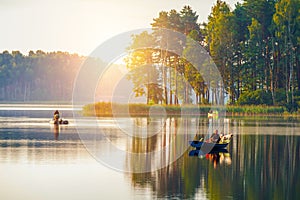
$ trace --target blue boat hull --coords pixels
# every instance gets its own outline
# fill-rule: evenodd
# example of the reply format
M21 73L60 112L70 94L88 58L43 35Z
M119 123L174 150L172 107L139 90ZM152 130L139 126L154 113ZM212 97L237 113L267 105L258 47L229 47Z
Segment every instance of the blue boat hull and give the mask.
M64 124L65 125L69 124L68 120L54 120L52 119L48 122L51 124L60 125Z
M189 152L189 156L203 156L207 154L213 154L224 153L228 153L227 149L212 149L212 150L208 152L204 152L200 150L192 150Z
M202 146L202 148L215 149L222 149L226 148L229 143L210 143L198 141L191 141L189 142L192 147L194 147L199 150Z

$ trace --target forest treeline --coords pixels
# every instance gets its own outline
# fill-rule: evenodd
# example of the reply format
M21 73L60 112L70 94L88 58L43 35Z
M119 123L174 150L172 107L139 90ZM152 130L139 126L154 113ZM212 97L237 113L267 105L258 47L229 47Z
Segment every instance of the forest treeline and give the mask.
M47 53L40 50L35 52L30 51L27 56L18 51L14 51L10 52L6 51L0 54L0 101L71 101L72 97L73 85L76 75L82 63L85 59L85 57L74 54L70 54L66 52L53 52Z
M176 54L167 51L147 48L133 51L129 53L125 60L129 72L127 77L134 85L134 92L136 96L146 96L147 104L158 103L166 105L175 105L183 103L193 103L198 104L221 103L225 98L229 104L246 105L254 104L284 106L290 111L296 110L299 106L300 100L300 46L300 0L245 0L241 3L236 4L235 9L231 10L226 2L218 0L212 9L207 22L198 22L198 14L189 6L185 6L180 10L161 11L151 23L152 28L164 28L182 33L188 37L185 41L170 37L158 31L146 32L132 36L132 43L128 50L135 49L139 46L158 46L162 43L166 45L173 44L179 45L182 49L182 56L194 55L193 43L189 38L201 45L210 54L222 77L222 85L213 84L204 79L196 66ZM26 56L18 51L11 52L5 51L0 54L0 101L70 101L72 97L73 84L77 73L86 57L64 52L44 52L40 50L35 52L31 51ZM152 80L146 85L145 80ZM188 80L187 85L182 79ZM201 59L201 54L196 59Z
M247 105L257 104L286 106L289 111L295 110L299 107L300 67L300 0L245 0L241 3L236 4L235 9L231 10L226 2L218 0L213 7L206 23L199 23L197 13L189 6L184 6L181 11L173 10L160 12L157 18L154 18L151 24L152 28L165 28L179 32L196 41L210 54L222 77L223 85L212 87L198 72L197 66L192 66L189 62L172 52L150 48L138 49L138 47L154 43L158 46L163 43L167 45L178 42L182 46L183 55L193 54L193 48L188 39L180 41L176 38L172 38L156 29L152 33L146 32L132 36L132 45L127 49L136 50L127 55L126 62L127 68L131 70L127 78L133 81L135 96L147 96L147 103L159 103L168 105L194 102L198 104L214 103L217 99L217 93L226 94L225 98L229 104ZM187 88L187 84L177 84L181 76L188 81L191 88ZM146 67L139 67L152 65L151 71ZM142 79L151 81L147 84ZM224 89L221 93L218 87Z

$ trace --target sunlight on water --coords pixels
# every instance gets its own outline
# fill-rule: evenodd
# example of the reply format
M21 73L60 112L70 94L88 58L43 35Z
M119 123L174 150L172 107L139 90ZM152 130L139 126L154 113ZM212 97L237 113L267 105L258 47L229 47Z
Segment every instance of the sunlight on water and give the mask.
M128 190L128 183L125 182L122 174L110 170L92 161L86 159L81 162L83 163L74 162L67 164L54 164L50 165L40 164L0 164L0 174L1 178L0 183L0 195L1 199L43 199L47 200L58 199L124 199L130 199L130 190Z
M70 117L65 118L70 121L69 125L54 126L49 124L52 112L45 113L41 110L30 110L30 106L25 106L28 111L20 116L18 110L15 117L11 115L15 112L0 116L0 199L102 199L249 199L258 199L262 196L266 199L298 199L297 185L299 185L300 173L298 169L300 157L300 124L297 118L227 118L224 130L233 134L233 140L225 150L202 155L189 155L193 148L189 148L181 157L162 169L142 173L122 172L115 170L106 163L97 161L96 157L85 147L91 145L100 153L116 153L105 144L110 143L120 150L144 154L148 152L156 151L166 146L174 138L178 137L185 142L183 133L178 127L177 119L168 119L164 121L154 120L154 124L162 128L163 132L144 138L131 136L145 136L143 130L147 132L148 118L122 118L118 120L111 118L97 118L96 122L92 118L86 117L76 121ZM118 160L124 170L130 171L136 168L143 170L166 159L171 159L174 153L182 143L178 142L175 146L162 153L144 160L139 157L134 157L127 155ZM187 122L191 125L197 125L197 132L192 129L186 130L190 136L206 133L210 120L206 118L186 118ZM78 134L78 129L83 130L83 135ZM94 131L95 126L103 131ZM83 144L81 136L86 140ZM139 125L134 127L135 122Z
M114 171L100 164L86 151L79 138L75 128L74 120L68 119L71 124L64 126L60 126L56 128L48 123L50 118L22 117L10 117L0 116L0 199L30 199L34 200L43 199L109 199L130 199L131 195L130 187L124 179L122 174ZM3 108L2 104L0 110L28 110L36 112L39 110L54 110L50 107L41 107L37 106L34 108L27 106L7 106ZM89 120L87 120L81 125L84 127L89 127ZM61 110L70 110L70 108L60 109ZM118 193L115 192L115 188L118 188ZM101 124L105 125L105 121Z

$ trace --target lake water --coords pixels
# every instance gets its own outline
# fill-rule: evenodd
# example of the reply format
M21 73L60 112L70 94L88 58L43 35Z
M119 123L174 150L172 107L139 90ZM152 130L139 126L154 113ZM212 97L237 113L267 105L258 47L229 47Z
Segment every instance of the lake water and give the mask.
M196 156L188 155L192 148L188 146L188 140L211 129L212 120L205 117L197 118L176 118L158 119L136 118L97 118L98 130L95 131L93 118L84 118L79 121L73 120L72 107L68 106L61 106L57 107L62 113L62 117L69 120L69 125L55 126L48 124L56 105L0 105L0 199L32 199L122 199L300 199L300 174L299 170L300 158L300 128L299 119L295 118L272 117L224 118L223 131L233 133L233 139L225 152L217 152Z

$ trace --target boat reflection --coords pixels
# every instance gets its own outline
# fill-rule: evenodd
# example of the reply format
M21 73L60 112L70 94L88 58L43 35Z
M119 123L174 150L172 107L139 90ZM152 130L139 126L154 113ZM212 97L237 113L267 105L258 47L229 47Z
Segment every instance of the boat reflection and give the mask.
M53 133L54 138L52 139L56 140L63 139L63 141L66 137L65 135L62 139L62 134L64 133L68 130L68 126L64 124L63 125L59 124L50 124L50 128Z
M192 150L189 152L189 156L196 156L202 159L205 158L213 163L214 168L217 168L218 164L219 165L227 164L225 165L231 165L231 158L230 154L227 149L213 149L208 153L204 153L203 151L199 150Z
M54 139L57 140L59 139L60 130L60 126L57 124L51 124L51 130L53 131Z
M215 150L208 153L204 153L199 150L194 149L191 146L184 155L177 160L166 167L159 170L145 173L126 173L126 175L136 190L145 192L152 191L155 199L224 199L224 197L232 199L271 199L279 198L280 199L298 199L298 189L300 173L298 169L300 158L300 129L299 124L290 126L290 122L286 122L285 127L277 127L277 121L276 126L267 128L260 120L245 120L247 123L235 118L232 123L228 123L228 132L234 133L234 138L226 149ZM198 129L200 133L205 133L205 123L209 119L203 119ZM149 162L145 162L145 167L164 157L161 156L154 159ZM164 136L157 139L154 146L156 147L161 138L170 138ZM142 160L135 159L130 161L133 163L141 163ZM178 134L177 128L167 130L174 130L171 135ZM269 132L275 132L278 134L273 135ZM145 147L144 142L140 147ZM268 119L268 123L274 123ZM169 152L173 152L172 147Z
M54 136L55 140L58 140L59 136L59 131L60 133L59 126L60 125L54 125Z

